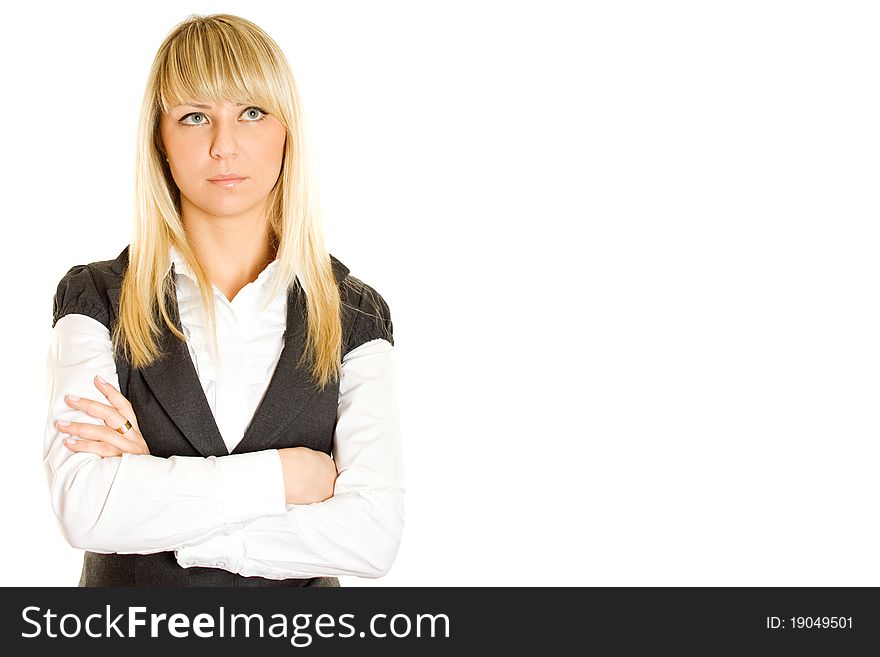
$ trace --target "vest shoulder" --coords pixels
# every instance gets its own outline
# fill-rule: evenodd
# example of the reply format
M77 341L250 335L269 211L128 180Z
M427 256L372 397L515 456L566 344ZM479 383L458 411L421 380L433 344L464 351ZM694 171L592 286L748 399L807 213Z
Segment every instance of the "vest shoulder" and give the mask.
M381 294L376 289L359 278L349 273L342 282L340 287L343 327L345 343L343 356L349 351L369 341L376 339L384 339L394 345L393 324L389 305Z
M113 259L75 265L71 267L58 283L53 301L52 328L65 315L74 313L90 316L109 328L110 316L110 303L107 290L121 285L122 276L127 265L128 245L120 255Z
M349 268L331 253L329 255L331 263L331 268L337 285L341 285L349 273Z

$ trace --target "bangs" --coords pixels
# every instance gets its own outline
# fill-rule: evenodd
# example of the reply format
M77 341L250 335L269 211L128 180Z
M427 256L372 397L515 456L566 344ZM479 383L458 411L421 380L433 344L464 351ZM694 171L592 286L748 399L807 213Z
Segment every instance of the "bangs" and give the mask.
M281 99L284 85L277 72L282 62L278 62L274 53L252 35L241 32L219 22L194 22L186 25L168 42L166 55L157 73L158 103L165 114L174 106L194 102L212 102L218 105L228 100L240 104L252 104L259 105L282 122L285 112L281 111Z

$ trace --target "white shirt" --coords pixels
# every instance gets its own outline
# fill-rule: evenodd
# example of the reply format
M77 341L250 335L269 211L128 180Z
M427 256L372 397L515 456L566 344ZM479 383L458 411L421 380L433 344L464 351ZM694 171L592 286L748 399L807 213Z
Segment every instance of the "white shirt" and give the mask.
M55 424L58 419L103 425L103 421L69 406L64 398L68 394L108 403L92 382L97 373L119 390L108 328L90 316L72 313L60 318L54 326L47 356L47 394L49 406L43 452L52 505L66 539L73 547L103 553L150 553L173 550L181 567L200 566L221 568L234 573L275 579L347 575L378 578L386 573L396 558L404 522L404 483L393 346L385 339L374 339L349 351L343 359L332 453L339 473L331 499L307 505L286 504L280 456L277 449L215 457L162 457L129 454L106 458L69 449ZM261 315L256 312L270 288L277 261L271 263L230 300L214 285L220 363L214 362L194 275L173 246L171 252L182 328L205 394L229 452L239 443L265 391L280 356L286 324L286 294L280 294Z

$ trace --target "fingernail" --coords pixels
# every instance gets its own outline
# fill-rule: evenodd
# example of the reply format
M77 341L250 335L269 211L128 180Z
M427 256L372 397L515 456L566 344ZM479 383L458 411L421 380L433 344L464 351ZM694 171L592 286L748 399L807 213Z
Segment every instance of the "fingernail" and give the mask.
M75 444L77 443L77 439L73 438L70 438L65 441L65 442L69 444Z
M61 426L65 426L65 427L70 425L70 422L68 421L59 420L58 423Z
M97 379L99 383L106 384L107 384L107 381L103 379L100 375L97 375Z
M72 395L68 395L67 398L71 401L79 401L80 398L78 396Z

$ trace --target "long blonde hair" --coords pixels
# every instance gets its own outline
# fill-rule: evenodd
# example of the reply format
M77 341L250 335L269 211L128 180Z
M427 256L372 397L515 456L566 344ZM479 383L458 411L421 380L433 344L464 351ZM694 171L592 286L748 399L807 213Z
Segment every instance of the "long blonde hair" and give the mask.
M195 274L211 329L213 350L218 354L212 285L188 243L180 213L179 192L166 161L159 132L159 118L173 106L199 98L221 103L228 99L260 105L279 120L287 131L282 169L267 203L270 240L279 262L267 303L298 281L306 300L308 326L305 350L299 362L311 361L312 377L320 388L341 375L342 332L340 294L323 237L317 196L309 163L300 95L287 59L273 39L254 23L230 14L190 15L169 33L156 54L146 85L137 133L134 222L127 269L120 292L119 315L113 334L113 345L117 353L124 353L133 367L145 367L161 356L157 341L160 332L155 307L173 334L185 342L186 338L174 324L165 304L171 295L169 249L173 243Z

